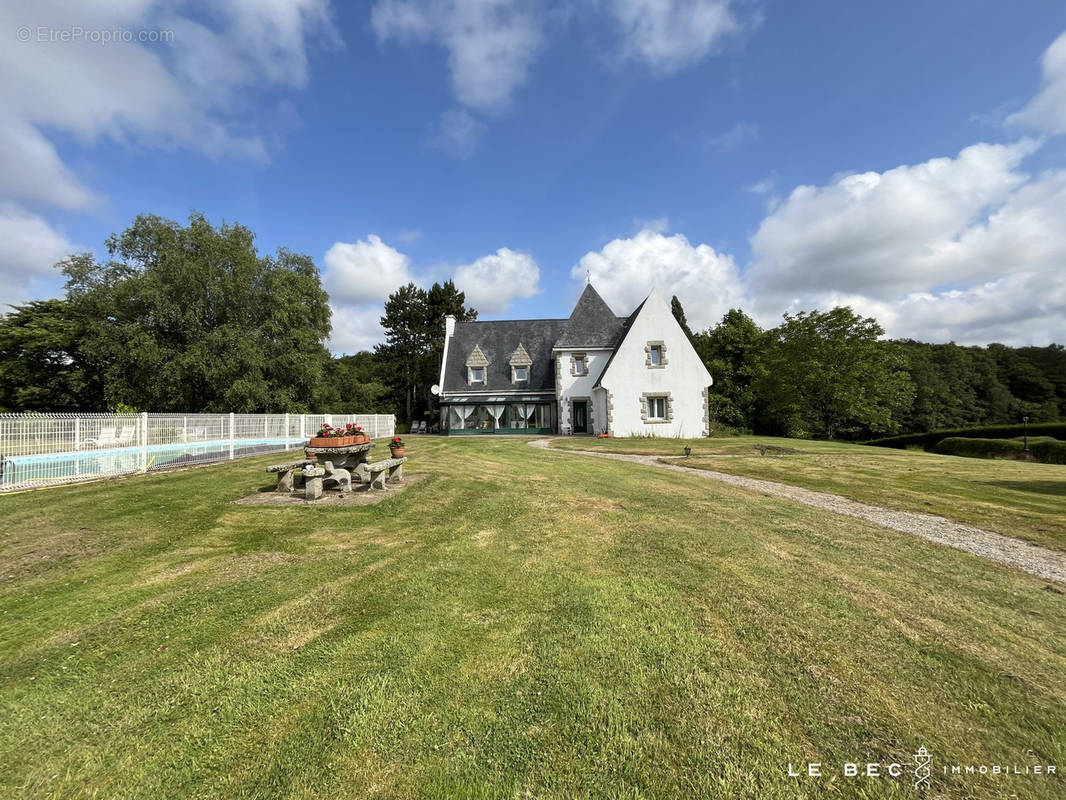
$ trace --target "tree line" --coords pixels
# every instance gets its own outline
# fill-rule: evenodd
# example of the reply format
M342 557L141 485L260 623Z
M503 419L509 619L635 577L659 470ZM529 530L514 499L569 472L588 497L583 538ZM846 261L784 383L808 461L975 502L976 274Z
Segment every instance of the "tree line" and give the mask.
M20 304L0 319L0 410L74 412L126 408L159 411L339 413L396 413L400 421L418 421L436 413L431 387L438 380L443 346L443 319L449 313L464 321L478 318L450 280L425 289L412 283L399 288L386 299L381 320L386 340L372 350L333 358L326 347L331 328L329 301L312 258L282 248L270 256L257 253L252 232L239 224L212 225L202 214L192 214L186 225L146 214L106 241L107 259L101 263L90 254L73 255L58 265L66 279L64 297ZM714 427L775 435L861 438L886 434L1015 422L1027 415L1033 422L1066 420L1066 351L1060 346L1014 348L998 344L975 347L884 339L881 325L846 308L786 314L781 325L764 330L738 308L703 332L691 332L681 302L674 297L672 310L715 380L709 398Z

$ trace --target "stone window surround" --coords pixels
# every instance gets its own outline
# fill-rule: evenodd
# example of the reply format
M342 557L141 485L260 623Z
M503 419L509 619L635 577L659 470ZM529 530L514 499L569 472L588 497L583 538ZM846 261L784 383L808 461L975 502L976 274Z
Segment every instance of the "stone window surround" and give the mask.
M668 363L667 354L667 350L664 342L660 340L651 340L646 343L645 349L646 357L645 364L648 369L663 369ZM660 364L652 364L651 352L654 347L659 348L660 354Z
M572 352L570 358L570 374L574 377L586 377L589 373L589 364L587 354L584 352ZM584 371L580 372L577 371L577 361L579 358L583 361L584 367Z
M528 383L531 369L531 365L517 364L511 364L511 383ZM526 379L519 379L517 376L517 369L524 368L526 371Z
M468 365L467 369L468 371L468 385L485 385L487 382L487 373L486 375L487 368L478 366L477 367ZM483 377L479 382L474 379L474 369L481 369Z
M668 392L646 392L641 395L641 417L643 424L667 424L673 422L674 416L673 410L672 395ZM650 418L648 400L651 398L661 398L665 399L665 404L666 418Z

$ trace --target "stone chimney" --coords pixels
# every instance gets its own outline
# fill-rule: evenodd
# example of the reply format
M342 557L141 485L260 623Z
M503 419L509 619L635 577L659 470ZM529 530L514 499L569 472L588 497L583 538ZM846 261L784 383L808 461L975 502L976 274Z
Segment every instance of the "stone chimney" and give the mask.
M450 314L445 316L445 335L447 339L454 335L456 320L455 316Z

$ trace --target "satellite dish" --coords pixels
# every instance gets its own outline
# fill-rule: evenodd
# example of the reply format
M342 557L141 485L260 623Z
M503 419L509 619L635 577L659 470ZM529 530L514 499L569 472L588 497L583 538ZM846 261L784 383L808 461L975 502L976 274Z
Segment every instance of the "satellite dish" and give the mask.
M437 384L433 384L435 385L432 385L430 390L433 395L439 395L440 393L440 386Z

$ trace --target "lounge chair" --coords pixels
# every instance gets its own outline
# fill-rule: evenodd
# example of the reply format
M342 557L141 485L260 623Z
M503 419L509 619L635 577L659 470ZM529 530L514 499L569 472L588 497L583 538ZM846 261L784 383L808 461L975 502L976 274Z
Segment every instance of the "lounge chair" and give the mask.
M97 437L86 439L81 442L81 446L89 445L100 447L113 445L117 443L116 430L116 426L103 427Z
M135 437L136 426L134 425L122 426L121 432L117 438L115 444L126 444L134 441Z

